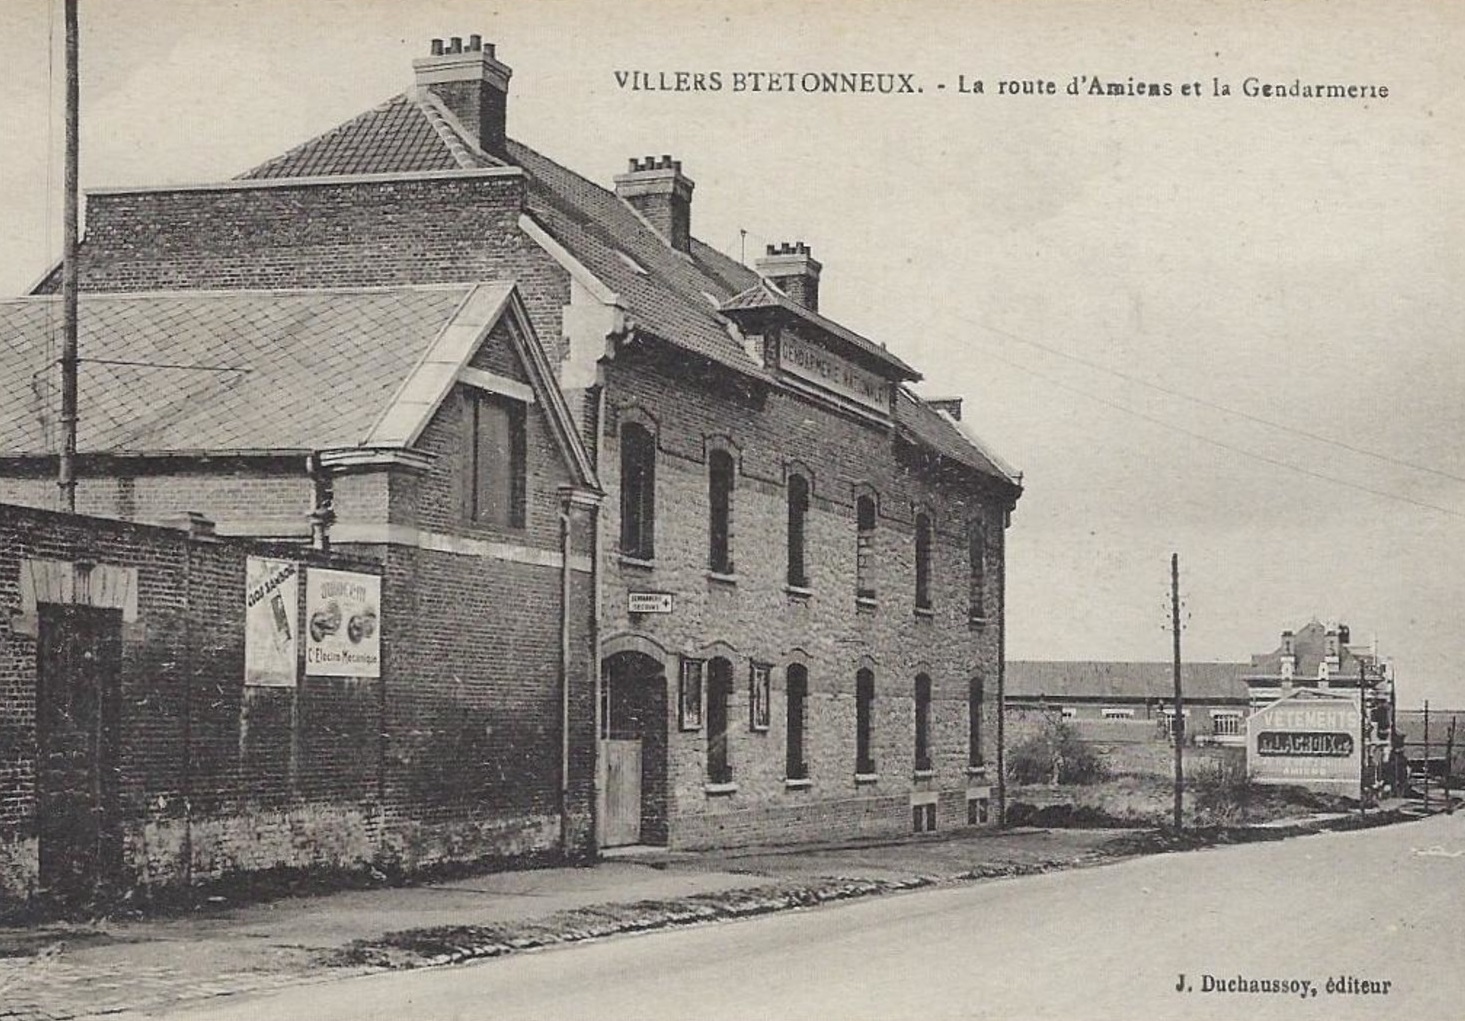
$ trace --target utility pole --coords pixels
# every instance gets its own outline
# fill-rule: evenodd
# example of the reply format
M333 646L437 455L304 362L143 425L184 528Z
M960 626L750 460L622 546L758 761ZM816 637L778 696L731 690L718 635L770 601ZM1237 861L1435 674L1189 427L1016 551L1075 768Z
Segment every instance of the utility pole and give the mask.
M1366 815L1366 804L1367 782L1366 777L1368 757L1368 734L1367 711L1365 695L1365 667L1361 658L1359 664L1359 706L1360 716L1359 739L1360 772L1359 785L1359 807L1361 816Z
M78 157L79 145L78 0L64 0L65 35L65 133L63 218L64 223L62 286L63 335L61 361L61 419L64 437L58 465L58 483L65 511L75 512L79 343L78 338L78 276L77 263L79 204Z
M1174 827L1178 831L1182 828L1183 768L1183 755L1184 723L1181 678L1181 651L1179 597L1178 553L1172 553L1171 568L1171 624L1173 647L1174 714L1172 730L1174 746Z
M1429 730L1429 703L1427 699L1423 702L1423 733L1424 749L1423 792L1423 810L1427 815L1429 807L1429 761L1430 753Z
M1456 717L1452 716L1447 733L1445 768L1443 782L1444 786L1443 793L1446 813L1453 814L1453 808L1450 791L1450 778L1456 722Z

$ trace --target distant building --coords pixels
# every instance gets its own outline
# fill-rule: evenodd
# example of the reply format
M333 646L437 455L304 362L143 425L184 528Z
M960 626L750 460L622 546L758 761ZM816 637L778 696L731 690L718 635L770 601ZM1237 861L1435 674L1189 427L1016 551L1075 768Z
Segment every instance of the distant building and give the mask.
M1314 619L1297 631L1283 630L1279 647L1271 652L1254 655L1244 678L1251 708L1260 708L1299 688L1357 690L1362 676L1367 687L1376 688L1387 679L1387 669L1380 659L1376 647L1361 648L1350 645L1350 628L1345 624L1324 624Z
M1071 720L1154 721L1158 732L1166 730L1165 724L1173 715L1174 696L1173 665L1165 662L1013 661L1007 663L1004 707L1009 710L1047 709ZM1214 740L1218 743L1242 743L1249 694L1243 678L1250 665L1242 663L1183 663L1181 671L1182 705L1188 734L1197 739Z

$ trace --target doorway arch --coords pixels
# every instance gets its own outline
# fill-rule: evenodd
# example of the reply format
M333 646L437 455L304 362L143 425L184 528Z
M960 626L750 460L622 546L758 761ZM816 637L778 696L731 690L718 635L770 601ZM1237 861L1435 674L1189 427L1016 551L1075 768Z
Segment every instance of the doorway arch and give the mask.
M645 650L624 648L602 659L602 698L601 766L604 797L602 845L609 847L633 844L666 844L668 839L667 780L667 727L668 701L665 663Z

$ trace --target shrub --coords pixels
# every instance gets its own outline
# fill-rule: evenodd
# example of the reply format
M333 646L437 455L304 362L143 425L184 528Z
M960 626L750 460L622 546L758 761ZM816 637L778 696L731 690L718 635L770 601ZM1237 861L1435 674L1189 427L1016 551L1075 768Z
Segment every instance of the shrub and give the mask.
M1203 815L1218 822L1234 822L1244 820L1253 804L1261 798L1261 792L1248 772L1244 755L1229 755L1224 757L1200 763L1188 773L1187 783L1192 793L1196 810Z
M1072 727L1060 721L1050 720L1038 731L1018 741L1006 752L1005 763L1009 780L1022 784L1050 783L1055 784L1086 784L1100 781L1108 774L1104 759L1095 749L1082 741Z

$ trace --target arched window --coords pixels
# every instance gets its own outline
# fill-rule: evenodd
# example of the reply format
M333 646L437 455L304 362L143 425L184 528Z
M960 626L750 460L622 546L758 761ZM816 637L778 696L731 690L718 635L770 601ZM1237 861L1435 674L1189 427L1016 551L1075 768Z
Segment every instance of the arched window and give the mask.
M926 675L922 673L916 677L914 686L915 726L914 757L916 770L930 770L932 766L930 751L930 724L932 693L931 679Z
M873 752L873 715L875 692L873 671L865 667L857 672L856 699L856 773L861 774L874 774L876 767Z
M712 783L729 783L732 779L732 766L729 753L728 740L729 707L733 684L733 671L731 661L718 656L709 661L707 667L707 695L706 720L707 742L707 780Z
M931 609L930 583L931 537L930 517L923 513L917 515L915 521L915 604L918 609Z
M654 438L646 428L636 423L622 425L620 440L621 462L621 553L626 556L646 560L654 559L655 479L656 447Z
M803 589L808 587L805 559L805 525L809 504L809 488L807 480L802 475L789 475L787 487L788 518L787 531L787 585Z
M804 742L807 720L808 672L803 665L795 663L788 666L786 672L786 712L787 718L786 779L806 779L808 775L804 752Z
M969 539L969 618L974 621L986 620L985 601L986 547L985 531L980 524L972 524Z
M875 599L874 576L874 545L876 522L876 505L872 496L862 495L856 500L857 532L857 599L870 600Z
M728 574L733 573L733 562L730 548L731 530L732 497L734 481L734 464L732 456L724 450L713 450L708 458L709 569L715 573Z

